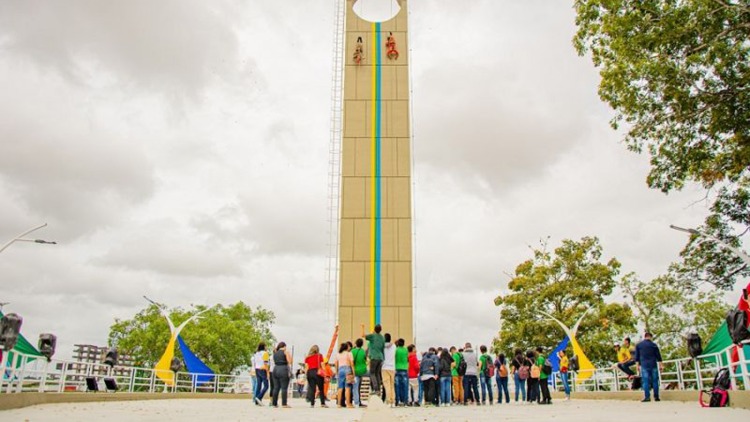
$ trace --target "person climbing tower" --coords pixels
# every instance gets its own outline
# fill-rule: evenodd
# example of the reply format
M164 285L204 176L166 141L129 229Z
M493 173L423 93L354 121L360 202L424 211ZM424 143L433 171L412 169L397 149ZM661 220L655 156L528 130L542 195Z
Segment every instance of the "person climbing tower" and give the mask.
M396 42L392 32L389 32L389 36L387 38L386 45L387 51L386 56L391 60L397 60L399 56L399 53L396 48Z
M361 36L357 38L357 40L353 57L354 62L358 65L364 60L364 51L362 38Z

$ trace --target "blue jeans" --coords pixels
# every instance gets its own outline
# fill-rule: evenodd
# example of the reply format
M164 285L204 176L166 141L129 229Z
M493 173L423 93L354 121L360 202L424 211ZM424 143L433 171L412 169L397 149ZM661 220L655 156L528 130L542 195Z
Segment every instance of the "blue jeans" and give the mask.
M650 399L651 388L653 388L654 397L659 399L659 373L657 368L652 368L648 369L641 367L641 372L643 388L645 395L645 399Z
M346 384L346 375L352 373L352 368L349 366L339 366L338 371L337 384L338 390L342 390L345 388L351 388L352 384Z
M486 397L489 396L489 403L492 404L493 400L493 394L492 387L491 378L487 377L484 373L480 373L479 377L480 381L482 398L482 403L486 403Z
M408 370L396 370L395 375L395 404L397 405L401 404L405 405L408 401L408 391L409 387L408 378Z
M570 396L570 390L569 379L569 375L566 371L566 373L560 373L560 378L563 385L564 391L566 396Z
M477 386L478 382L477 375L464 375L464 392L465 402L471 401L475 403L479 403L479 391Z
M360 376L355 376L355 381L352 390L352 403L357 406L361 404L360 399L360 389L362 377Z
M519 396L519 390L522 396L522 401L526 402L526 380L521 380L517 372L515 372L514 375L515 398L515 401L518 402Z
M497 403L502 404L503 390L504 392L506 404L510 402L509 396L508 381L508 377L502 377L496 376L496 382L498 390L498 396Z
M251 377L251 391L253 395L253 399L255 397L255 393L257 386L257 376L253 375Z
M256 377L257 379L255 388L254 397L260 400L262 400L269 387L268 376L266 370L256 369Z
M423 382L420 376L419 381L418 395L418 399L417 403L418 403L421 405L423 401L424 391Z
M445 404L451 404L451 390L452 376L446 376L444 377L440 377L440 403Z

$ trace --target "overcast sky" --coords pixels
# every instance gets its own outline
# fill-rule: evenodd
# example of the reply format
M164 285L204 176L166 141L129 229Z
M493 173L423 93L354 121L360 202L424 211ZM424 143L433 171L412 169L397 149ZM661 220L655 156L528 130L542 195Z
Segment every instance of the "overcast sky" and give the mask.
M34 235L60 242L56 247L17 242L0 255L0 302L12 302L4 310L24 316L23 333L34 343L42 331L58 334L59 357L69 357L74 343L105 344L113 319L130 317L146 305L142 294L172 306L243 302L271 309L277 314L276 337L301 349L329 342L334 322L326 320L324 275L327 258L327 183L334 0L160 1L2 1L0 12L0 244L35 224L50 223ZM575 30L572 2L544 0L410 0L415 162L416 333L420 346L489 343L498 329L499 313L493 303L518 263L531 257L530 247L549 235L553 248L563 239L599 235L607 257L616 256L626 272L635 270L644 280L664 272L687 240L667 225L695 226L707 211L697 191L665 195L647 188L648 157L629 153L607 124L613 112L597 98L598 73L588 58L578 57L570 42Z

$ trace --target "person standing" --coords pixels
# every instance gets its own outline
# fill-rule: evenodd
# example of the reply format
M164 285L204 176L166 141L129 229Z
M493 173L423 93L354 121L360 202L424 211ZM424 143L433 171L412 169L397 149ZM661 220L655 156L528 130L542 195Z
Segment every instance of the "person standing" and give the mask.
M443 348L439 357L439 367L440 395L440 404L443 406L450 406L451 402L451 393L452 371L453 358L447 348Z
M565 394L566 400L570 400L569 370L569 360L566 355L564 350L559 350L558 354L560 369L560 374L561 382L563 386Z
M504 392L506 404L510 402L509 395L508 384L509 372L507 363L505 355L503 353L499 353L494 363L494 366L496 370L496 382L498 390L498 394L497 403L500 404L502 403L503 393Z
M392 406L395 401L395 394L394 390L395 382L395 354L396 346L391 343L391 337L390 333L386 333L384 337L385 341L384 354L384 358L382 368L382 380L385 394L384 401Z
M408 356L408 351L405 345L405 340L401 338L396 341L395 360L395 405L398 406L405 407L408 401L409 381L408 371L409 367Z
M253 357L253 361L257 380L254 395L254 401L256 405L261 406L263 398L269 387L269 363L270 359L269 354L266 350L266 345L262 341L258 346L256 352Z
M650 402L651 389L653 389L654 401L660 401L659 390L659 370L663 370L662 358L659 347L652 341L652 333L646 332L642 341L638 343L635 349L635 356L636 368L640 371L645 396L642 402Z
M534 350L529 350L526 354L526 358L524 364L529 368L529 377L527 381L527 400L529 404L540 400L539 393L539 387L540 367L536 363L536 356Z
M324 362L323 356L319 352L319 347L313 344L305 360L305 370L307 378L307 383L308 387L307 394L307 400L310 404L311 407L314 407L316 394L316 390L320 397L320 402L322 407L326 407L324 389L324 380L322 374L319 373L322 369Z
M382 369L384 354L385 339L381 334L382 328L380 324L374 326L374 332L366 335L364 335L364 327L362 330L362 334L369 343L370 371L372 395L380 396L383 383L382 380Z
M547 405L551 404L551 397L549 389L549 382L548 378L552 371L551 366L544 355L542 346L535 349L537 353L536 364L540 369L539 384L541 391L541 400L538 400L539 404Z
M420 405L419 400L415 400L415 389L421 390L421 383L419 379L420 366L415 345L412 344L407 347L408 355L408 363L409 367L408 371L410 392L410 405L419 407Z
M355 378L352 390L352 400L354 406L367 407L361 401L361 387L362 377L367 374L366 352L362 349L364 342L362 338L358 338L355 342L356 347L351 350L353 361Z
M342 403L342 393L346 408L354 408L351 401L352 387L354 383L353 361L349 346L347 343L342 343L336 358L336 370L338 383L337 402L340 408L345 406Z
M453 394L453 402L459 404L463 404L464 402L463 380L463 376L458 373L458 367L460 363L462 358L462 353L458 352L455 346L454 346L449 349L453 359L452 369L451 374L452 374Z
M478 383L478 375L480 364L476 353L473 351L471 343L467 342L465 345L462 355L462 359L466 362L466 373L464 376L465 404L468 404L469 400L473 404L480 405Z
M425 406L438 404L438 400L436 392L436 382L438 378L439 370L439 361L437 357L435 348L430 347L425 355L424 355L420 365L420 377L423 386L425 399Z
M272 392L272 407L278 407L278 402L279 396L281 393L282 407L285 408L290 408L287 403L288 397L288 390L291 372L290 369L291 355L287 352L285 342L281 341L278 345L273 355L274 368L272 374L274 381Z
M521 394L522 402L526 402L526 381L529 374L528 369L524 364L524 359L522 349L516 349L514 353L514 357L511 363L511 370L514 381L514 390L515 402L518 402L519 398L519 391Z
M486 400L489 396L489 403L491 406L493 402L492 381L492 369L494 369L491 356L487 354L487 347L481 344L480 349L481 354L479 358L480 362L479 379L481 389L482 405L486 404Z

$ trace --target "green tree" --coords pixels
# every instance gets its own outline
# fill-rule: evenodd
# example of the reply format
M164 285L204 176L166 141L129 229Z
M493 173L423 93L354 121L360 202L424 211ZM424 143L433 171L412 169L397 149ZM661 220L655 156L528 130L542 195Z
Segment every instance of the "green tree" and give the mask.
M589 52L595 66L600 67L601 81L598 95L616 111L611 123L615 129L624 122L628 130L624 141L630 150L640 152L646 149L651 156L651 169L647 179L648 186L666 192L683 188L686 183L695 182L706 188L713 204L702 230L737 245L750 228L748 200L750 187L750 39L750 6L746 1L726 0L575 0L577 30L573 43L581 56ZM681 275L684 281L702 280L726 289L731 288L738 277L750 275L750 269L715 244L697 242L693 239L682 253Z
M271 327L275 320L274 313L260 307L253 309L241 301L227 307L220 305L214 307L189 324L180 335L196 355L213 370L218 373L229 373L237 367L248 364L259 342L273 343L274 337L271 331ZM168 324L155 305L150 305L136 314L132 319L118 320L110 327L109 344L134 357L137 364L149 367L155 365L163 353L169 341L170 333ZM205 306L194 306L190 309L176 308L169 310L170 317L176 326L194 314L205 309ZM175 352L176 356L181 356L178 346Z
M580 241L566 240L550 254L545 243L533 252L533 258L518 265L508 287L511 293L495 298L495 304L500 307L501 323L498 335L493 342L496 350L509 351L516 348L529 349L538 346L553 347L566 336L557 324L547 319L540 311L544 311L571 327L586 310L594 308L580 325L577 337L589 358L595 363L611 362L614 358L611 346L613 340L633 331L635 322L630 306L617 303L605 303L605 298L611 295L618 282L620 264L614 257L605 263L602 259L602 248L597 237L584 237Z
M665 359L683 357L687 355L686 346L686 335L690 332L697 332L706 343L721 325L727 312L731 307L723 298L720 291L697 291L670 275L664 275L648 282L641 281L635 274L631 273L622 278L620 286L626 298L632 305L639 323L648 331L653 333Z

